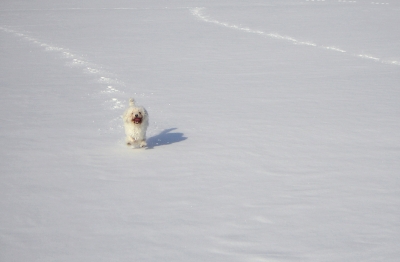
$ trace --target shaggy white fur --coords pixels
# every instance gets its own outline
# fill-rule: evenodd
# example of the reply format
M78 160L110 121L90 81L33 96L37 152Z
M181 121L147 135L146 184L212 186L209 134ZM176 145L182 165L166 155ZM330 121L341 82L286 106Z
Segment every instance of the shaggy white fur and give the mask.
M144 147L147 146L146 139L146 131L149 124L149 117L147 112L145 108L140 106L136 106L134 99L131 98L129 101L129 108L125 112L122 117L123 117L124 126L126 135L126 141L127 145L132 145L139 144L140 147Z

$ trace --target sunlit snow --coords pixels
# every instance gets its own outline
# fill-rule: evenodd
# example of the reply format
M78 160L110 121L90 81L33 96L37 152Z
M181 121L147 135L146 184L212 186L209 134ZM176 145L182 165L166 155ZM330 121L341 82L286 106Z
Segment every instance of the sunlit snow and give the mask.
M400 236L400 88L400 3L396 1L280 0L150 1L104 0L98 1L2 0L0 4L0 83L1 87L0 170L0 261L183 261L255 261L398 261ZM149 112L148 149L136 149L126 146L121 116L131 96Z

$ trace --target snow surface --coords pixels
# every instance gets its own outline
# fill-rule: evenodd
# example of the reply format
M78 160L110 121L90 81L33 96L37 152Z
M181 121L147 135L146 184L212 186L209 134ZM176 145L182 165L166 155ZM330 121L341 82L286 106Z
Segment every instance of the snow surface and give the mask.
M0 160L0 261L343 261L398 261L400 254L400 48L400 3L394 0L360 1L331 0L319 1L282 0L148 1L107 0L97 1L3 0L0 4L0 34L1 40L0 81L2 95L0 99ZM121 116L130 96L150 112L149 149L133 149L125 145Z

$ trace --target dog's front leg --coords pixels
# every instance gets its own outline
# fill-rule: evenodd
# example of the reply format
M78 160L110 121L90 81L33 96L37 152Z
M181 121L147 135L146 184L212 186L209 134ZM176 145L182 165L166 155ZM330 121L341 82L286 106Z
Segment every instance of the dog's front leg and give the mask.
M126 141L127 145L132 145L135 141L135 139L130 136L127 136Z
M144 140L143 139L140 143L140 147L146 147L147 145L146 141Z

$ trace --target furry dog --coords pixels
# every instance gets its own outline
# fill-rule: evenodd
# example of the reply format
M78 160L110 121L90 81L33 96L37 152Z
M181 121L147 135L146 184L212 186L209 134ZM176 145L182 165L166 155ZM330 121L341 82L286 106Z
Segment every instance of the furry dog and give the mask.
M147 147L146 138L146 131L149 124L149 117L146 109L140 106L136 106L134 99L131 98L129 101L129 108L125 112L122 117L123 117L124 126L126 135L126 141L127 145L132 145L139 144L140 147Z

